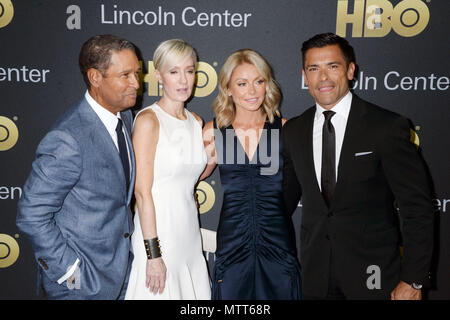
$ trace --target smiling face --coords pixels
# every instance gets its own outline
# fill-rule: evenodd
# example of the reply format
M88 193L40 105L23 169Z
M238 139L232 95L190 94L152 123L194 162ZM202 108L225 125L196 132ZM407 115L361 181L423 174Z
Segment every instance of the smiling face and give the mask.
M195 65L193 56L189 55L184 57L175 63L170 63L169 66L163 66L161 70L156 70L156 76L158 80L163 86L164 98L176 102L185 102L191 96L195 80Z
M308 50L305 55L305 60L304 67L302 71L306 84L308 85L310 94L319 105L328 110L334 107L349 91L349 86L348 82L353 79L355 68L355 64L351 61L348 66L340 48L338 45L329 45L320 48L316 47Z
M112 52L109 66L104 75L98 70L93 68L88 71L91 81L91 89L93 91L93 96L99 104L109 111L115 114L128 108L133 106L136 102L137 92L139 88L139 76L140 66L137 57L133 51L126 49L125 50Z
M253 64L246 63L242 63L233 70L227 89L227 94L231 96L235 105L236 109L241 108L250 111L254 111L259 110L263 103L265 98L266 88L266 82L257 69Z

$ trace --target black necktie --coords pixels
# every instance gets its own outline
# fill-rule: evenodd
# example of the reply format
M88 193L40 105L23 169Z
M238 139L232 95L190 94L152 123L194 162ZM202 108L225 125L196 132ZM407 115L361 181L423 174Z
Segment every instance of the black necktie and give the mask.
M321 178L321 188L323 196L328 206L330 206L336 183L335 150L335 131L333 126L331 122L331 119L336 112L330 111L325 111L323 112L325 119L323 126L322 139L322 155Z
M116 128L117 138L118 142L119 152L124 172L125 176L126 183L127 189L128 191L129 183L129 166L128 153L125 139L124 135L122 131L122 120L118 118L118 122Z

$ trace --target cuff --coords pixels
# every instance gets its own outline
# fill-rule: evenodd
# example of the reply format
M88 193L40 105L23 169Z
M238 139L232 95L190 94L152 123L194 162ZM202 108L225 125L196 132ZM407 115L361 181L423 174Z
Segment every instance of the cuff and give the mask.
M69 278L74 272L80 261L78 258L77 258L74 264L70 267L68 269L67 273L62 276L62 277L57 280L58 284L61 284Z

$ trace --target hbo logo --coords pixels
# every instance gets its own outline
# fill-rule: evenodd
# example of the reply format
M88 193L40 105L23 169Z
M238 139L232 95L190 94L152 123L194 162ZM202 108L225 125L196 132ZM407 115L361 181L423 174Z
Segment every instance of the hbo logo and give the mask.
M6 234L0 234L0 268L6 268L14 264L18 258L20 250L19 251L19 246L16 240L10 236Z
M198 203L200 207L199 210L199 214L203 214L209 211L213 206L215 202L215 194L214 190L211 186L211 185L204 181L201 181L198 185L196 189L196 194Z
M5 151L10 149L17 143L19 134L18 133L18 129L14 122L8 118L3 116L0 116L0 151ZM16 117L12 118L16 120Z
M14 15L14 9L11 0L0 0L0 28L2 28L6 26L11 22Z
M348 13L349 0L338 0L337 9L336 34L345 37L347 24L352 24L352 37L383 37L390 33L392 29L399 35L405 37L412 37L421 33L427 27L430 17L430 13L428 7L420 0L404 0L398 3L394 9L392 3L386 0L354 0L354 9L353 13Z
M217 85L217 74L215 70L212 66L207 63L203 62L198 62L197 67L196 74L196 78L195 85L193 91L194 96L199 97L203 97L207 96L212 93L215 89ZM144 77L144 82L148 83L148 96L159 96L162 94L162 90L159 88L157 79L155 75L155 69L152 61L148 61L148 73Z

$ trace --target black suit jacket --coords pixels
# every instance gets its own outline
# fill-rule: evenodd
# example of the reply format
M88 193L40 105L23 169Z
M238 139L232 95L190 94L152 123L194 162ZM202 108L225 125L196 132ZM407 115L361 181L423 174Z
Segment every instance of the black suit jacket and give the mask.
M301 197L302 203L301 241L300 249L303 280L303 294L316 297L326 297L330 270L330 253L333 257L333 269L345 295L350 298L387 298L400 280L427 284L432 251L434 210L432 203L430 180L427 175L424 164L414 144L410 142L410 128L408 120L399 115L364 101L353 94L352 101L338 167L338 178L332 202L327 206L320 191L314 168L312 141L313 120L316 108L312 107L299 116L288 121L283 128L283 144L284 166L283 185L287 209L293 213ZM404 255L401 259L399 247L402 235ZM398 205L401 221L400 225L394 202ZM376 273L380 276L378 284Z

